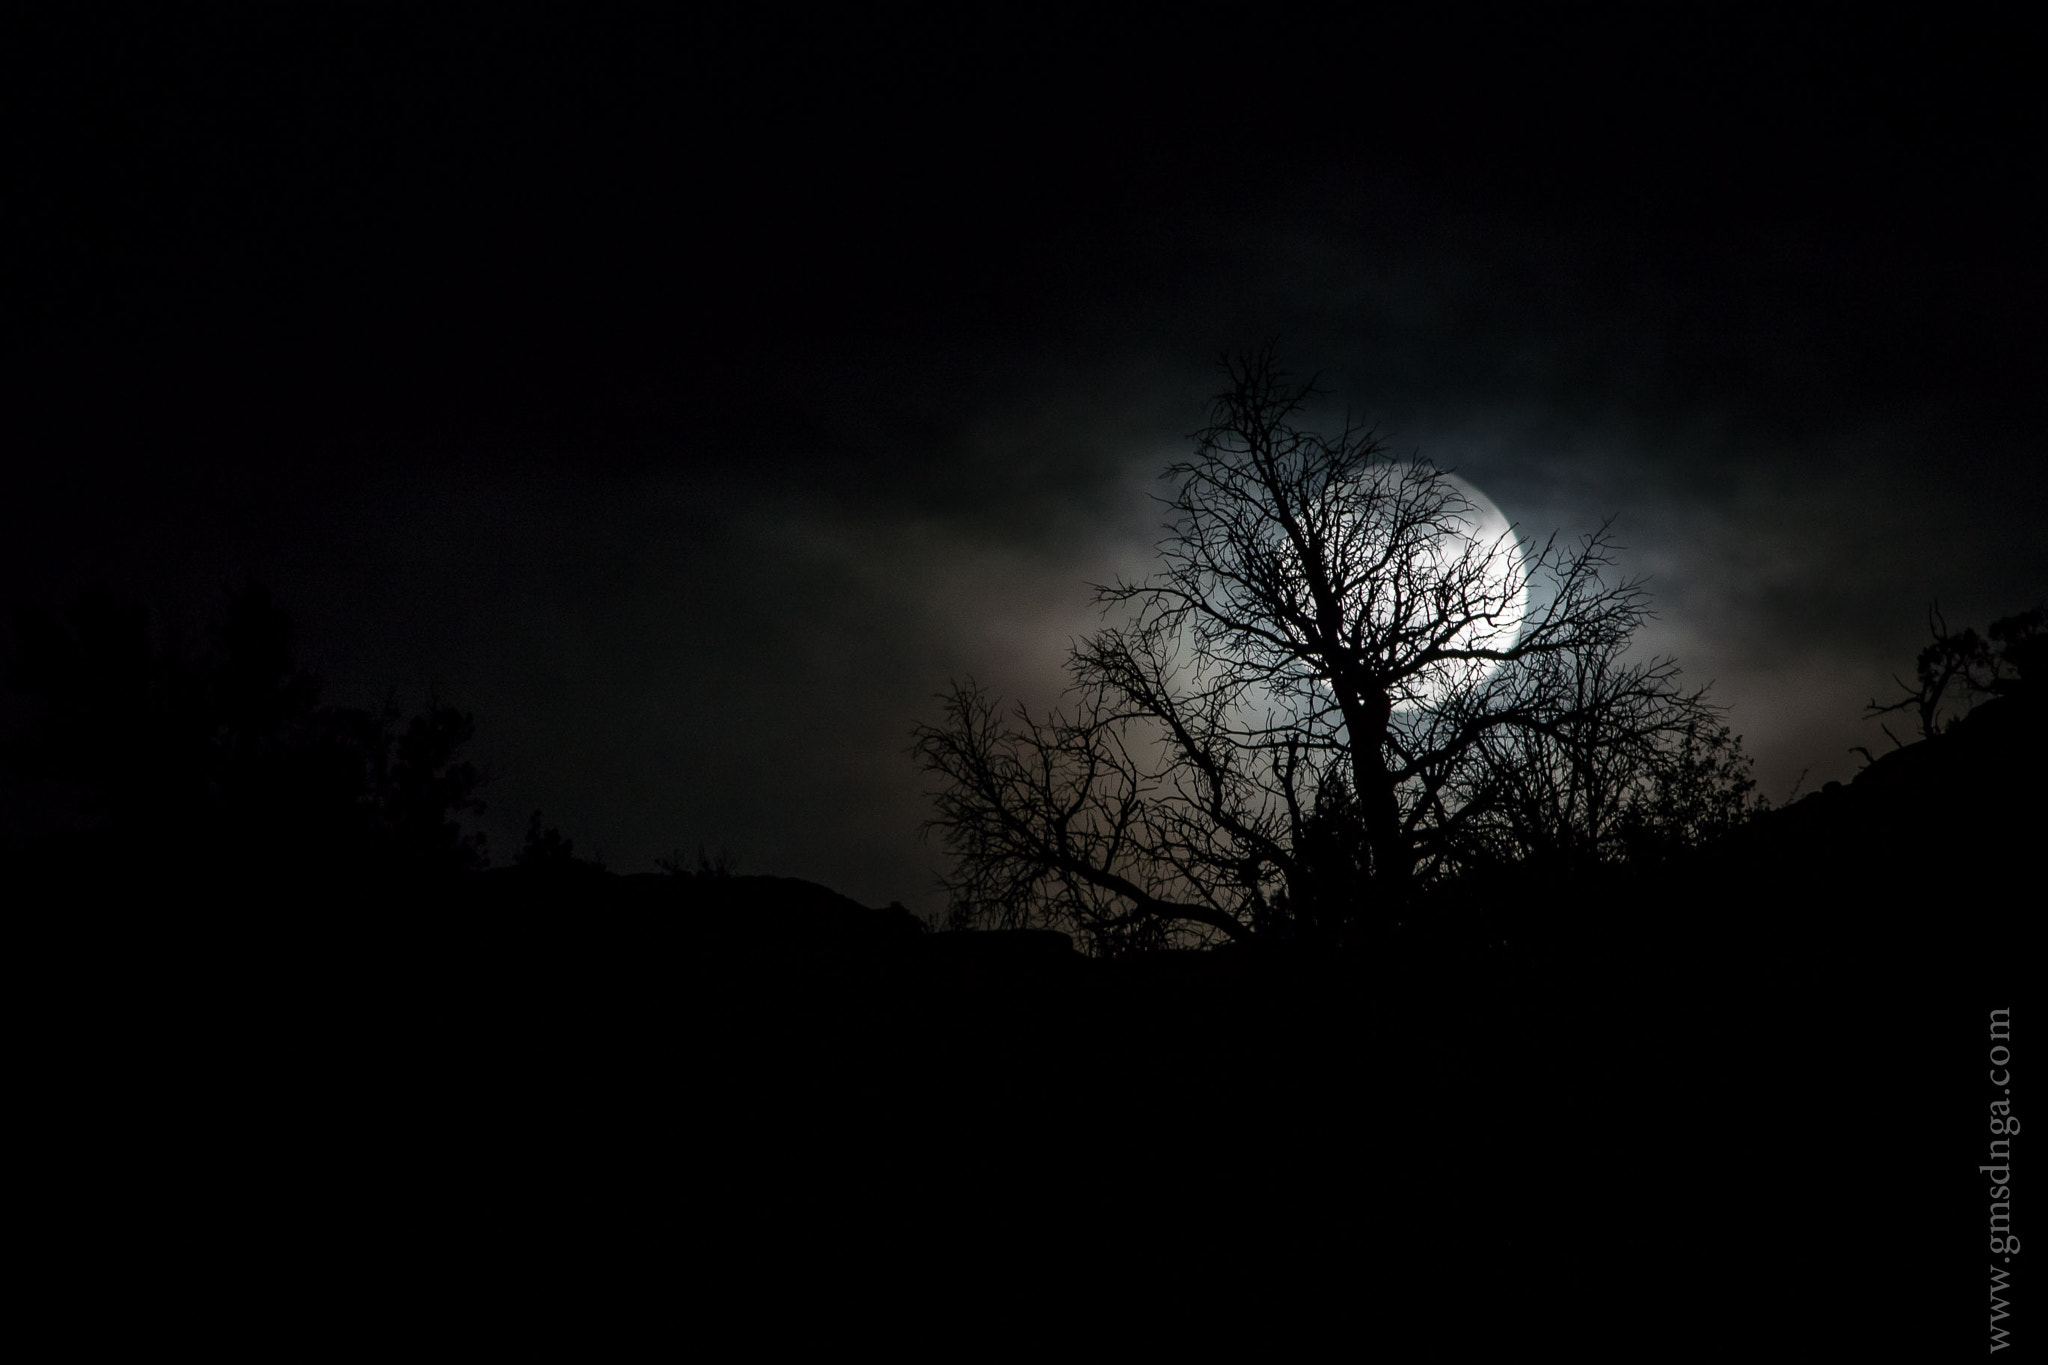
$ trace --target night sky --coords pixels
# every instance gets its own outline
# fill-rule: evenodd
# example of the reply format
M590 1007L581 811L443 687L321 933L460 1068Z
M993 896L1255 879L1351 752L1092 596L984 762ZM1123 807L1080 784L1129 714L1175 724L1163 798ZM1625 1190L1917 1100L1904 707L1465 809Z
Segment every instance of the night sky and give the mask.
M1961 626L2033 606L2048 582L2042 426L2042 101L2020 37L1931 6L1897 19L1878 6L1577 29L1379 23L1338 31L1246 13L1148 30L1021 15L925 26L862 15L831 31L792 11L732 24L613 7L293 6L188 9L56 6L0 21L1 554L8 602L60 607L95 579L146 601L160 624L199 639L232 583L254 574L285 603L332 702L441 697L475 713L494 857L508 861L533 809L619 872L722 846L744 871L810 877L866 902L942 910L909 736L953 677L1049 705L1070 639L1096 624L1085 583L1146 571L1162 467L1185 452L1225 354L1268 341L1392 444L1459 471L1532 535L1614 525L1628 571L1648 574L1659 617L1644 638L1727 706L1772 799L1857 771L1848 745L1884 742L1861 708L1913 662L1932 598Z

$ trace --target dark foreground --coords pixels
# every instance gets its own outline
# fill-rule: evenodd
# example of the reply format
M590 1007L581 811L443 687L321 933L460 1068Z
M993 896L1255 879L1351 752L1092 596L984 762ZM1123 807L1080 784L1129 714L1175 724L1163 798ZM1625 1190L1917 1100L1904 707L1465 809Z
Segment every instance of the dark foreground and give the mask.
M1496 1345L1563 1346L1580 1359L1663 1359L1703 1348L1789 1358L1933 1359L1983 1348L1987 1011L2013 1005L2018 937L2038 904L2039 793L1992 779L1963 768L1884 772L1784 811L1712 856L1564 890L1512 883L1443 909L1439 926L1345 960L1281 948L1092 962L1052 935L927 935L910 919L780 879L617 878L578 868L492 873L425 892L258 897L215 908L47 891L18 898L12 971L26 1029L18 1091L38 1286L64 1301L78 1341L144 1324L166 1341L474 1344L489 1336L707 1344L929 1346L972 1359L1027 1335L1115 1350L1245 1324L1271 1357L1339 1349L1396 1358L1474 1358ZM1998 741L2006 757L2039 752L2038 727Z

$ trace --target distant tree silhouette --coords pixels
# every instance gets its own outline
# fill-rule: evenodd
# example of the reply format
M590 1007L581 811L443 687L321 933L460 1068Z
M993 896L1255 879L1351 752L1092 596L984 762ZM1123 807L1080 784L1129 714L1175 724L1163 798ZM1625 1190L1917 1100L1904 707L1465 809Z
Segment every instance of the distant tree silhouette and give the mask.
M9 770L75 806L75 838L86 839L93 861L132 869L193 867L263 876L288 868L365 875L463 870L484 863L483 835L464 831L462 818L484 809L476 794L482 775L460 755L474 734L471 717L435 699L409 719L389 700L378 710L322 706L319 679L295 663L291 620L266 590L252 582L234 592L202 655L190 658L173 642L153 642L144 610L97 587L86 591L63 620L38 610L17 610L8 684L35 705L36 719L5 751Z
M2041 606L1993 621L1986 637L1969 628L1951 633L1937 602L1929 606L1927 621L1931 639L1916 658L1914 683L1895 676L1893 680L1903 695L1886 704L1872 699L1864 710L1867 720L1897 713L1912 714L1922 739L1934 738L1963 715L1980 698L2011 693L2031 683L2028 674L2040 675L2048 648L2048 612ZM1897 747L1904 744L1882 721L1879 726Z
M1351 942L1401 920L1422 885L1484 860L1618 849L1628 829L1688 838L1713 820L1676 813L1739 752L1700 693L1681 691L1669 661L1621 662L1648 603L1639 583L1613 580L1605 530L1567 547L1553 537L1525 557L1511 535L1478 536L1478 511L1451 477L1422 460L1396 460L1372 434L1350 425L1328 436L1295 425L1315 387L1289 380L1266 353L1234 361L1191 458L1166 471L1178 483L1156 576L1097 588L1096 601L1129 617L1079 642L1069 658L1068 710L1005 711L970 681L947 695L943 722L917 728L913 753L932 779L936 814L927 824L955 857L949 885L961 921L1074 929L1098 948L1282 934Z

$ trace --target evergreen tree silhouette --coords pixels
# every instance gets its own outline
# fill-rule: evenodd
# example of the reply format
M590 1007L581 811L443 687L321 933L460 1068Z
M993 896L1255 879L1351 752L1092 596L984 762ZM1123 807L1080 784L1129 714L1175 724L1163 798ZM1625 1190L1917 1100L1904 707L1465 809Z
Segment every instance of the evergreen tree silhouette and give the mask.
M155 641L145 609L98 586L87 589L64 616L27 608L17 610L7 682L34 710L26 733L11 738L4 753L10 781L29 784L62 809L64 828L41 841L39 852L89 874L145 877L184 872L258 883L296 874L350 880L456 872L485 864L483 837L463 829L462 817L482 812L480 771L461 756L474 735L473 717L435 698L408 719L391 700L376 710L322 705L320 679L297 662L292 620L268 590L253 580L232 592L202 654L189 658L174 641Z

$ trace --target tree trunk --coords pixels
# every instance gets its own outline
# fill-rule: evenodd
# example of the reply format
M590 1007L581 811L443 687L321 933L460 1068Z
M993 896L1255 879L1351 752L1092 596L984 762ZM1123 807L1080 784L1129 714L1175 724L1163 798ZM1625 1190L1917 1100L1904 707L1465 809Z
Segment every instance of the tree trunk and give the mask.
M1413 876L1413 854L1403 834L1394 780L1385 763L1386 742L1392 711L1390 698L1381 692L1352 699L1340 699L1350 737L1354 792L1373 860L1371 883L1383 914L1405 903Z

